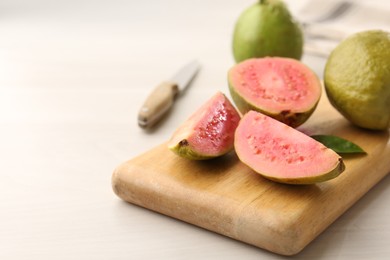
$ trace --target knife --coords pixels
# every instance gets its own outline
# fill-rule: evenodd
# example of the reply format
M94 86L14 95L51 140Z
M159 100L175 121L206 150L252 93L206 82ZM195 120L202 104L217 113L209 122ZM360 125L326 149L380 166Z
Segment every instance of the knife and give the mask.
M138 125L142 128L148 128L152 126L158 122L169 110L172 107L175 100L190 84L192 80L196 75L200 68L200 64L196 61L192 61L186 65L181 68L170 80L160 83L149 95L142 106L139 112L138 117Z

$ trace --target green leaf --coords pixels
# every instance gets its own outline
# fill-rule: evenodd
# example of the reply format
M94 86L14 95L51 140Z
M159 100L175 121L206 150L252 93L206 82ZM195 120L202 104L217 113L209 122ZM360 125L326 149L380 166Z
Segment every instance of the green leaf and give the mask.
M355 144L345 139L336 136L330 135L313 135L311 137L324 145L329 148L340 154L355 153L366 153L362 148Z

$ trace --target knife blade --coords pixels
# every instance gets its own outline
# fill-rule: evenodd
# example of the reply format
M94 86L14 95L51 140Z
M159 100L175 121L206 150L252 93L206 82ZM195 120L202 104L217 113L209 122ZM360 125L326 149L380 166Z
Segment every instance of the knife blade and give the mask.
M161 83L157 86L154 89L149 95L143 104L138 114L138 125L142 128L147 128L151 127L157 123L169 110L173 106L174 102L179 95L184 92L191 82L196 75L200 68L200 64L196 61L192 61L184 66L169 80Z

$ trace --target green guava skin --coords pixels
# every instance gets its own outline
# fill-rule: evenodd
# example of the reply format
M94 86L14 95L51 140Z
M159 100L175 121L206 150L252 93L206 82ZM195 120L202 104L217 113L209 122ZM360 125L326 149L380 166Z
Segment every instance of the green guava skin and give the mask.
M307 185L314 184L327 181L335 178L339 176L345 169L345 165L342 159L341 158L335 168L321 175L314 176L314 177L292 178L276 178L269 176L260 173L263 177L270 180L275 182L287 184L302 185Z
M222 151L218 154L209 155L199 152L196 151L196 148L192 147L184 140L180 141L177 145L169 147L169 149L179 156L191 160L207 160L222 156L223 155L233 150L233 146L229 147L225 150Z
M246 59L257 57L276 56L293 58L299 60L303 53L303 45L304 43L302 31L298 23L294 21L288 9L282 1L276 0L262 0L246 9L239 17L235 25L233 36L233 52L234 58L237 63Z
M331 53L325 67L324 76L324 82L326 93L331 104L348 120L353 124L362 128L373 130L387 130L390 126L390 33L377 30L365 31L352 35L339 44Z
M266 110L264 110L248 101L238 93L233 85L228 78L228 84L230 93L233 100L237 108L240 112L243 115L252 110L255 111L260 112L271 117L292 127L295 128L301 125L308 120L308 118L312 115L316 108L318 104L319 100L314 104L312 108L304 112L299 113L295 113L290 111L279 113L272 113Z

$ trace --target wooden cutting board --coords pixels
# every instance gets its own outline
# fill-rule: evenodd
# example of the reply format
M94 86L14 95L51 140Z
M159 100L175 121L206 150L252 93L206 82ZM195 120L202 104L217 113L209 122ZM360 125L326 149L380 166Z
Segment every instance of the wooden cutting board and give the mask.
M224 235L282 255L293 255L300 251L387 174L390 170L390 151L389 132L366 131L352 126L330 106L324 94L318 108L309 120L299 129L309 134L331 134L348 139L362 147L368 154L363 156L344 156L346 169L338 178L316 185L294 186L277 183L264 179L239 161L234 152L223 157L207 161L192 161L181 158L171 152L164 143L145 153L118 166L112 176L113 191L123 200Z

